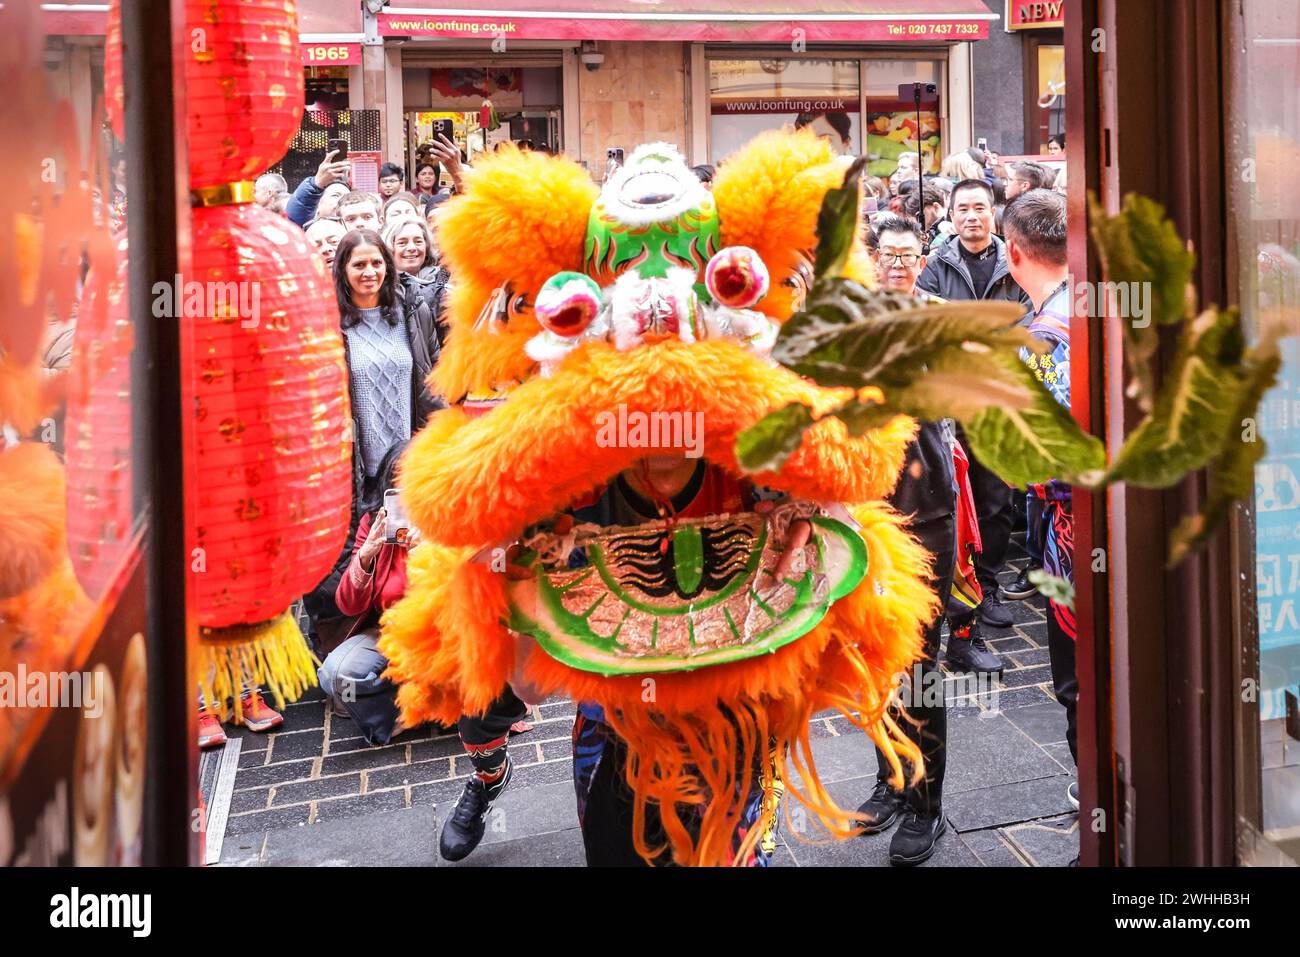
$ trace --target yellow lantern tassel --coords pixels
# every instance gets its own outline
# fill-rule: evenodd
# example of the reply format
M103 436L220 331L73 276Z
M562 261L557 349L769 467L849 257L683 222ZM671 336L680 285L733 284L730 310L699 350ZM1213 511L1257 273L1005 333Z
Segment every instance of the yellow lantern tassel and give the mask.
M282 708L316 683L316 668L320 663L311 650L294 617L287 611L274 618L257 624L200 629L200 650L195 661L196 681L208 705L224 721L231 717L226 701L233 698L235 719L242 718L241 697L245 681L269 690L275 698L277 708Z

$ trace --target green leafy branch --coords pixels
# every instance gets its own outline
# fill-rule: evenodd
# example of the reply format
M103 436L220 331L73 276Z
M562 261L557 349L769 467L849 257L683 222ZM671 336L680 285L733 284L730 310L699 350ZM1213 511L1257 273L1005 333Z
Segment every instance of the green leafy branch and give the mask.
M802 442L803 433L826 417L840 419L853 436L883 425L897 415L961 421L976 457L1010 484L1019 487L1054 479L1094 491L1121 480L1143 488L1167 488L1197 469L1208 468L1212 490L1200 514L1186 518L1174 532L1169 546L1172 565L1206 542L1228 514L1231 503L1252 494L1254 467L1267 449L1253 422L1262 397L1275 381L1281 360L1271 334L1248 346L1238 310L1210 308L1197 315L1189 279L1195 261L1158 204L1139 196L1126 196L1121 213L1108 217L1092 199L1092 236L1107 272L1106 293L1144 296L1150 313L1124 325L1128 393L1146 414L1109 462L1101 440L1084 432L1021 359L1022 349L1040 348L1017 323L1023 310L1015 303L947 302L868 289L842 275L858 225L858 181L864 164L861 159L850 167L842 186L828 192L819 215L814 282L804 307L784 324L773 348L773 359L825 388L852 388L854 395L822 416L797 403L770 413L737 437L737 460L750 472L777 471ZM1156 388L1154 366L1160 327L1177 327L1178 353L1172 368Z

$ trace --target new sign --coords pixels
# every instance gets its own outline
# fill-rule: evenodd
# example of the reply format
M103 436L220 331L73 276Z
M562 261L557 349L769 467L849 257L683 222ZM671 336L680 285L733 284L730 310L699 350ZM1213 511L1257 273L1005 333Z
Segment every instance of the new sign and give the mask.
M1064 16L1065 0L1007 0L1006 5L1005 26L1008 31L1031 29L1060 28L1064 27Z

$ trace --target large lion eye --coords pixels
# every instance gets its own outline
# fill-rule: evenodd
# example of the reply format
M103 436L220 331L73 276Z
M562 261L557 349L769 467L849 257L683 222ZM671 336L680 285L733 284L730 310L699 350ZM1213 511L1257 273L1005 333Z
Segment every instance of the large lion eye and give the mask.
M813 259L808 253L800 252L797 257L797 261L794 271L783 281L783 285L793 290L792 304L794 311L799 311L804 307L808 293L813 281Z
M526 293L510 296L508 308L508 314L510 319L518 318L531 310L532 306Z

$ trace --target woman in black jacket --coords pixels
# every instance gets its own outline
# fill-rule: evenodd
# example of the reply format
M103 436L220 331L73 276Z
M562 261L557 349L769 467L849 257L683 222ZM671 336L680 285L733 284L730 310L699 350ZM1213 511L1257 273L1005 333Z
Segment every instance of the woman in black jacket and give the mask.
M348 542L354 537L359 514L358 503L372 497L385 453L395 444L408 441L444 403L430 392L426 381L438 357L440 338L433 314L422 297L405 298L399 285L398 271L388 250L376 232L359 228L346 234L336 249L333 273L344 340L353 423L353 513ZM333 598L349 552L344 547L331 574L304 599L319 653L326 653L344 634L334 634L347 626Z
M427 224L420 220L402 219L384 228L382 235L397 268L404 298L409 304L420 298L426 303L441 333L446 332L442 317L443 304L449 273L438 261L437 250Z

